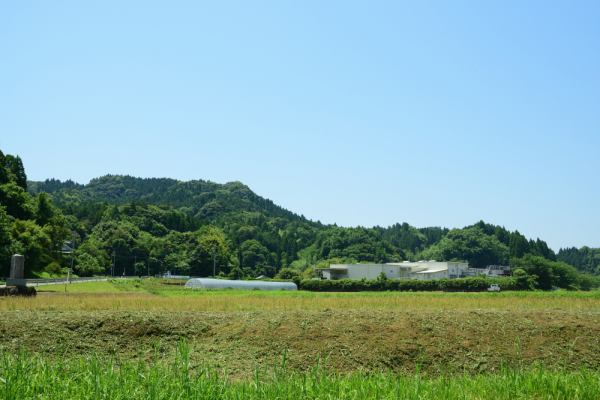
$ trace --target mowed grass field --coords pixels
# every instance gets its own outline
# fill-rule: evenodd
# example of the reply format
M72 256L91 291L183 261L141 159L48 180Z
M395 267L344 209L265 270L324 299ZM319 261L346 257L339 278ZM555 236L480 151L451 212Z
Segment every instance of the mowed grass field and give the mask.
M0 299L0 311L15 310L41 310L74 311L78 310L181 311L265 311L274 310L291 311L364 310L421 311L430 310L434 311L445 310L552 311L593 312L600 311L600 291L582 292L571 291L539 292L460 293L424 292L370 292L336 293L268 291L223 290L213 291L191 290L183 287L183 281L170 281L154 279L138 280L119 280L61 285L39 286L37 298L12 298Z
M120 280L40 287L37 298L0 298L0 397L7 398L17 386L39 381L29 393L35 399L52 376L69 376L68 383L57 383L46 398L293 398L524 398L589 398L600 389L600 292L403 293L332 293L187 290L178 282L147 280ZM124 392L114 392L110 382L118 382ZM22 378L9 373L16 368L23 372Z

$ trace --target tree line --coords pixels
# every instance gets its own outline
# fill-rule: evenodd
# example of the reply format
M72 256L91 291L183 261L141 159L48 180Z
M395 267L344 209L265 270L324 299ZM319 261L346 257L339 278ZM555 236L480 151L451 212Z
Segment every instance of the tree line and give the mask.
M284 209L257 195L239 181L222 184L200 180L184 182L165 178L137 178L129 176L109 175L95 179L84 185L73 182L50 179L43 182L28 182L20 157L0 154L0 264L6 276L10 254L17 252L25 254L30 274L59 274L72 265L75 273L83 276L97 274L134 275L163 273L167 270L177 274L204 276L215 274L234 278L264 276L294 276L311 277L314 269L335 262L388 262L425 259L468 261L472 267L512 264L528 272L529 268L521 263L526 259L535 267L533 260L543 260L547 268L563 271L563 264L578 274L573 265L581 272L596 274L600 264L597 249L561 249L557 255L542 239L529 239L520 233L481 221L461 229L435 227L417 228L405 223L384 227L345 227L326 225ZM71 253L63 252L65 244L75 250ZM569 274L552 274L565 279Z

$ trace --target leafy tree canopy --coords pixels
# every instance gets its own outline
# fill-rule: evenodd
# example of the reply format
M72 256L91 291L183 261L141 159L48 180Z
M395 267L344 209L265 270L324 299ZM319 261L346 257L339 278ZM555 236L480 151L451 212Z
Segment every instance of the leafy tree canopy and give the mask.
M581 286L586 284L581 276L575 277L569 263L588 273L599 273L600 257L597 249L561 249L557 256L541 239L529 239L520 233L480 221L468 227L450 230L439 227L417 228L405 223L385 227L353 228L324 225L284 209L257 195L239 181L222 184L201 180L184 182L172 179L158 178L145 179L128 176L109 175L95 179L85 186L71 181L47 180L43 182L27 182L21 158L0 152L0 264L6 275L11 252L17 251L25 253L27 267L31 274L48 268L59 271L71 265L71 256L60 251L67 240L75 249L72 259L76 274L85 275L101 273L130 274L171 272L204 276L216 275L238 277L311 275L312 268L335 262L390 262L411 259L466 260L474 267L510 263L521 268L520 282L525 286L535 277L539 288Z
M499 264L503 265L507 263L509 251L508 247L502 243L493 235L486 235L483 230L478 227L471 227L469 228L452 230L437 243L421 253L421 257L426 259L447 260L467 260L470 266L478 268L482 268L488 265Z

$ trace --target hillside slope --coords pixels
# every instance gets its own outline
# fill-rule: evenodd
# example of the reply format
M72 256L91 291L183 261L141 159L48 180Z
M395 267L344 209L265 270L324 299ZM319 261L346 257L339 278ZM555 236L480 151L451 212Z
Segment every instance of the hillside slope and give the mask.
M142 203L171 206L177 208L183 208L194 217L207 220L214 220L226 213L243 211L250 212L260 212L273 217L284 218L291 221L310 222L305 218L297 215L256 194L245 185L240 182L232 182L221 184L203 180L183 181L166 178L139 178L121 175L108 175L91 180L88 184L83 185L68 181L63 182L53 179L42 182L29 182L29 189L31 193L46 192L52 194L56 204L65 207L72 203L91 202L103 202L119 205L130 203Z
M256 194L240 181L221 184L203 180L183 181L166 178L140 178L118 175L108 175L92 180L86 185L52 179L41 182L27 182L30 194L50 193L53 201L68 218L76 236L78 274L104 273L110 268L121 273L162 272L168 270L186 274L211 275L213 270L234 277L265 275L272 276L283 268L290 267L301 272L312 266L323 266L333 262L386 262L412 259L467 260L472 267L483 267L487 265L515 263L526 255L536 255L550 261L557 261L556 253L541 239L529 239L517 231L509 231L503 227L480 222L460 229L450 229L438 227L416 228L405 223L382 227L358 227L352 228L324 225L287 210ZM594 266L586 265L584 271L595 272Z

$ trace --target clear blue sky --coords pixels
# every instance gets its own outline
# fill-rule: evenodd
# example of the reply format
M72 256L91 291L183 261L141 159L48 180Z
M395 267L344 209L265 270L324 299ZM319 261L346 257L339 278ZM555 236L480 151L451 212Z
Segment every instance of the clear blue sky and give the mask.
M385 225L405 221L417 226L460 227L482 219L547 240L552 247L600 245L600 1L465 1L413 2L291 1L255 2L105 1L4 1L0 6L0 150L22 156L30 179L69 178L82 183L106 173L221 181L239 180L280 205L314 219L344 225Z

